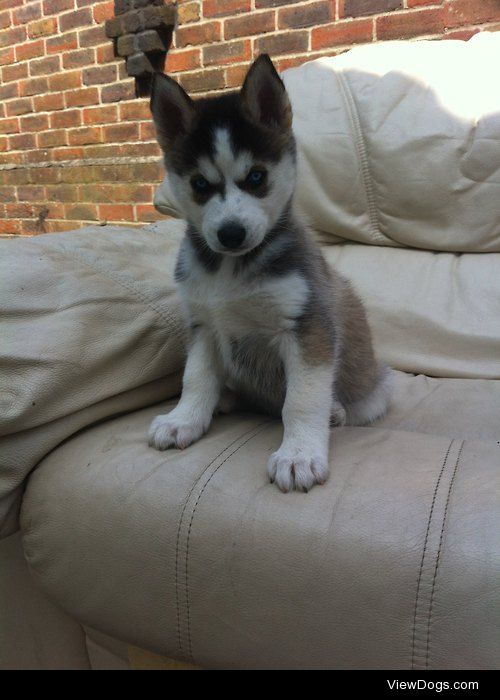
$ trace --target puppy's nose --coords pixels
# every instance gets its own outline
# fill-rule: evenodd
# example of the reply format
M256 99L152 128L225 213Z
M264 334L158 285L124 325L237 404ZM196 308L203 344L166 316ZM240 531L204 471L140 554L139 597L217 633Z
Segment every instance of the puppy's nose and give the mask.
M227 223L220 228L217 233L220 243L225 247L231 250L234 250L240 247L244 240L246 235L246 229L237 223Z

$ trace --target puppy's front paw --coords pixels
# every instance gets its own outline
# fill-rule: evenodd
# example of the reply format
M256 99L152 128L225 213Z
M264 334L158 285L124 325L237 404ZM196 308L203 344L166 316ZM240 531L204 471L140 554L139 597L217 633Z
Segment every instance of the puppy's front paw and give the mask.
M149 441L149 446L153 447L159 450L164 450L174 446L182 449L190 445L201 437L205 431L203 424L192 420L186 420L175 416L173 412L169 414L157 416L151 423L148 435Z
M282 445L279 450L272 455L268 463L268 472L271 482L275 483L282 492L288 492L294 489L305 492L309 491L315 484L322 484L326 481L329 472L327 458L319 455L313 455L298 448L289 448Z

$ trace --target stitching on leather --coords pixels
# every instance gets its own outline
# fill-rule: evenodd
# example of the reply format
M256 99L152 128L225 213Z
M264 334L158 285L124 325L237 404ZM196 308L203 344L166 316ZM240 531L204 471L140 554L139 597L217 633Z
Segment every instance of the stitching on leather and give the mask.
M414 615L412 635L412 655L411 664L412 670L415 666L416 648L416 636L417 624L418 608L425 556L426 555L431 524L438 490L444 470L446 466L450 451L454 441L451 441L446 452L438 478L435 486L429 514L423 549L416 586L416 593L414 611Z
M132 293L135 298L156 313L163 320L168 323L171 329L176 325L180 325L179 319L176 319L167 311L159 309L156 305L138 290L134 287L113 273L108 270L103 269L91 262L73 253L61 248L53 248L55 252L63 255L90 268L95 272L118 284Z
M195 513L200 500L206 488L211 480L217 472L224 464L231 457L244 446L262 432L269 425L271 421L266 421L260 428L250 436L226 457L214 470L204 485L198 496L193 508L188 528L186 543L185 574L185 590L187 614L187 629L188 651L188 657L191 663L195 663L192 650L192 643L190 625L189 592L188 583L188 570L189 548L190 535Z
M250 432L254 431L261 426L265 427L270 421L263 423L258 423L242 433L226 446L206 465L198 477L193 483L189 492L184 501L178 524L176 543L175 572L176 608L177 616L177 635L179 651L183 655L185 655L182 639L181 630L180 594L179 577L179 562L180 554L179 550L181 530L185 512L191 496L194 490L209 468L229 449L246 435ZM260 432L259 430L246 441L238 446L217 468L206 483L195 504L195 509L200 497L209 481L222 464L247 442ZM187 565L189 537L188 537L186 555L186 577L187 575ZM191 645L190 636L189 638L190 658L192 658ZM194 511L190 520L189 533L193 519ZM187 598L188 619L189 621L189 607ZM187 590L187 578L186 580L186 592Z
M386 244L390 239L381 232L379 223L377 207L373 184L373 180L369 164L365 139L363 133L355 101L347 81L342 72L334 71L340 86L342 94L354 134L354 139L358 156L360 162L367 203L367 209L370 222L370 230L372 237L376 242Z
M465 441L463 441L459 449L453 473L450 482L444 511L436 561L432 585L429 610L427 630L426 651L426 657L425 661L427 670L429 668L430 646L430 638L435 589L441 554L445 527L447 518L447 514L452 490L455 478L457 473L460 460Z

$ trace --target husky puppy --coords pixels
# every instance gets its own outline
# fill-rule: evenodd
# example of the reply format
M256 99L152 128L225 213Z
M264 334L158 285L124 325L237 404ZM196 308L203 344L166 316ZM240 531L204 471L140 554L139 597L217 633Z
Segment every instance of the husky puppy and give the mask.
M268 462L268 476L284 493L293 489L304 491L327 480L330 424L359 424L373 421L387 410L388 394L385 371L376 364L364 308L346 280L328 268L319 248L294 211L292 202L296 181L296 150L292 127L292 112L286 90L268 55L260 55L250 68L240 92L195 101L171 78L158 73L154 78L151 108L172 188L188 226L180 249L175 276L191 332L181 400L172 412L155 417L149 432L149 444L160 450L175 446L183 449L200 438L208 429L215 411L230 408L234 403L283 417L284 441Z

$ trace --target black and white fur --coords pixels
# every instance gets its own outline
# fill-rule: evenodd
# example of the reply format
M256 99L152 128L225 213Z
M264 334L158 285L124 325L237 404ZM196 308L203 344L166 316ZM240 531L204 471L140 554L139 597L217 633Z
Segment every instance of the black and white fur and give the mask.
M284 427L283 443L268 461L268 474L283 492L295 489L305 491L327 479L330 423L370 423L386 411L389 395L386 374L375 361L363 306L344 278L327 268L319 248L294 211L293 198L296 181L296 162L291 110L286 90L270 59L262 54L251 67L240 92L193 101L175 81L159 73L154 80L151 106L172 189L188 225L179 254L175 276L191 332L181 400L171 413L155 417L149 432L149 444L161 450L174 446L185 448L205 434L217 409L226 410L239 405L282 416Z

